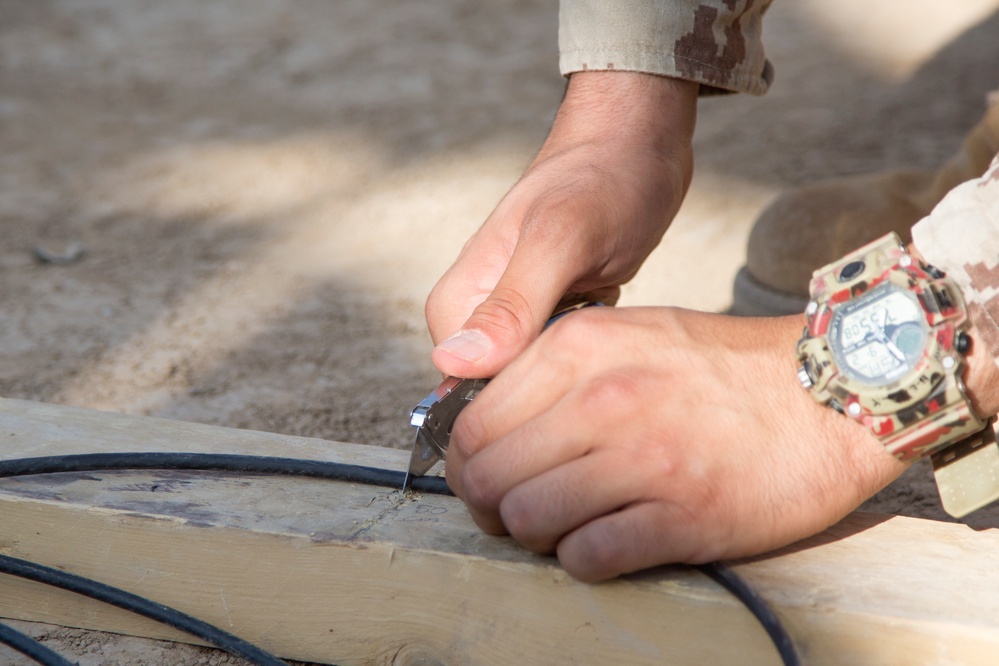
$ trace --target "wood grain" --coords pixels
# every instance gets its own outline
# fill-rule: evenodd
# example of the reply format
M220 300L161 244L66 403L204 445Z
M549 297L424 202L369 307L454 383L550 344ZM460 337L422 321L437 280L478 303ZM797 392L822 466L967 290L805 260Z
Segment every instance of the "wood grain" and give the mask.
M528 553L509 539L482 535L455 497L404 495L395 489L320 480L194 472L147 471L75 473L0 480L0 552L88 576L181 609L288 658L339 664L475 663L778 664L776 650L750 613L713 582L687 567L663 567L600 585L586 585L569 578L553 559ZM999 654L999 587L991 570L999 559L999 537L994 529L977 533L962 525L856 513L828 531L778 553L734 564L734 568L777 610L810 664L978 664ZM116 451L190 451L289 456L404 469L408 452L0 399L2 458ZM188 639L128 613L32 583L0 575L0 616L161 638Z

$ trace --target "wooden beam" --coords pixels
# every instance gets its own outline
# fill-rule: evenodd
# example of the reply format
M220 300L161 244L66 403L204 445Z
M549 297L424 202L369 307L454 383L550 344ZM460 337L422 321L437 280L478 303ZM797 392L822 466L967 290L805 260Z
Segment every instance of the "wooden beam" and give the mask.
M451 497L402 495L398 490L318 480L166 471L79 473L0 480L0 552L88 576L181 609L288 658L347 665L377 663L461 663L770 664L779 661L769 640L750 613L714 583L686 567L664 567L596 586L569 579L553 559L529 554L509 539L485 536L476 529L459 501ZM999 586L993 573L999 539L995 529L977 533L961 525L858 513L826 532L780 552L734 565L734 569L776 609L810 664L875 663L986 663L999 653ZM408 452L0 399L0 450L4 458L117 451L184 451L278 455L404 469ZM122 611L18 579L0 575L0 616L160 638L188 639Z

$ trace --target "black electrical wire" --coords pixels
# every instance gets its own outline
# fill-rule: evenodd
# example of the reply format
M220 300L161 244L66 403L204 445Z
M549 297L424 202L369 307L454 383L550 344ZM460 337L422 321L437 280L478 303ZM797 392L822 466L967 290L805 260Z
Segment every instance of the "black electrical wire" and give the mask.
M193 635L229 653L243 658L258 666L287 666L287 664L258 647L234 635L175 609L131 593L94 580L35 563L0 554L0 573L16 576L76 593L130 611Z
M84 454L17 459L0 461L0 478L51 473L147 469L231 472L312 477L371 485L401 488L406 476L404 472L334 462L251 455L158 452L144 453ZM723 586L751 611L771 638L785 666L800 666L801 661L792 640L780 620L764 600L733 571L722 563L717 562L694 567ZM453 495L442 477L417 477L412 480L413 490L436 494Z
M229 454L143 452L139 453L112 453L84 454L17 459L0 461L0 478L6 477L71 472L153 469L166 470L216 471L246 474L251 473L319 478L371 485L402 488L406 477L405 472L341 463L278 457ZM435 494L453 495L443 478L431 476L413 478L411 486L413 490Z
M794 644L779 618L760 596L740 577L730 568L719 562L705 564L694 567L714 580L740 600L754 615L768 633L785 666L799 666L801 661Z
M74 666L72 662L63 657L40 642L18 631L7 625L0 623L0 644L6 645L30 658L43 666Z

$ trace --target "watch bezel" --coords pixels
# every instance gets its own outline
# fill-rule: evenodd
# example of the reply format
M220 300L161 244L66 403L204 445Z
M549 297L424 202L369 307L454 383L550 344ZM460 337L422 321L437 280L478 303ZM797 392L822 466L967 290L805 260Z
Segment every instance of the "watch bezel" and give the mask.
M949 289L943 278L935 277L899 247L898 251L889 255L873 250L863 258L864 269L844 281L833 278L835 271L830 271L827 279L813 282L813 298L807 311L808 323L798 349L799 363L807 370L812 392L818 401L832 404L877 430L876 417L890 415L927 400L938 390L947 377L960 369L964 357L954 347L957 334L966 317L963 305L951 290L943 300L938 297L939 291ZM864 296L886 283L913 293L925 319L928 334L920 357L905 374L885 384L866 383L855 379L842 369L827 338L837 308ZM856 265L856 257L843 260L841 266Z

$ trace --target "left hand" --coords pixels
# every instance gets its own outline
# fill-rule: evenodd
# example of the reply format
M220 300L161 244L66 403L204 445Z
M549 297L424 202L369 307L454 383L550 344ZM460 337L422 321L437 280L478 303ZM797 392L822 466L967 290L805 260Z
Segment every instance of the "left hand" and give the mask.
M691 140L695 122L698 84L649 74L613 71L573 73L549 136L530 167L471 239L431 292L426 305L427 323L436 346L431 359L443 374L461 377L493 377L538 336L559 300L568 292L609 303L616 301L620 286L633 277L646 257L655 248L680 205L693 173Z
M668 562L698 563L765 552L826 529L900 474L904 469L863 426L814 402L797 381L794 347L805 321L799 316L771 319L743 319L669 308L589 308L559 320L495 378L458 418L452 437L446 468L449 485L466 503L475 521L488 533L509 533L527 548L542 553L556 552L564 568L577 579L595 581Z

